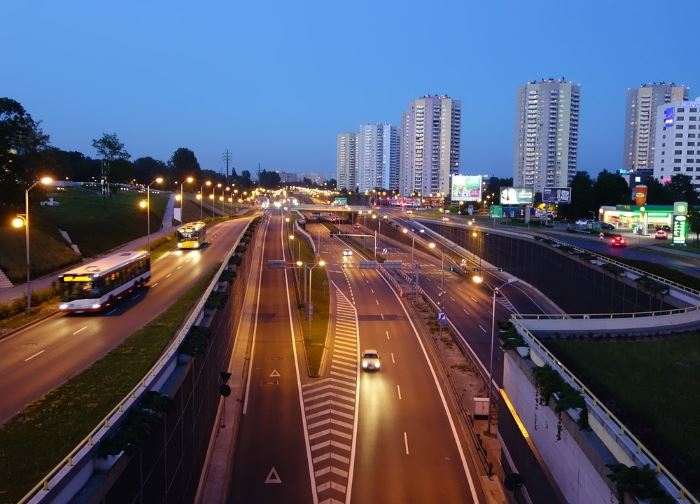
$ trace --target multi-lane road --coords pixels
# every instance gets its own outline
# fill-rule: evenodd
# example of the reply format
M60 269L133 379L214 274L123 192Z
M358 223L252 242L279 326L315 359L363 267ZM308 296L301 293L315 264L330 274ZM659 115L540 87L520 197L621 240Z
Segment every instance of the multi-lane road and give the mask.
M242 218L217 224L208 233L209 246L200 251L179 252L173 251L158 258L152 265L152 275L149 287L102 314L85 316L58 314L28 328L12 334L0 341L0 424L20 411L29 403L39 398L71 377L85 369L118 345L128 336L148 323L165 310L202 276L222 261L250 218Z

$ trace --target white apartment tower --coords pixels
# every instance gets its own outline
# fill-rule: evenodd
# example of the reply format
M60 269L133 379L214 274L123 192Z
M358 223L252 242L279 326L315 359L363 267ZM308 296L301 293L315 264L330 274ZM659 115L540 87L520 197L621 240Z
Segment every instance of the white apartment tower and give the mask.
M399 155L399 139L397 129L389 124L383 123L376 124L365 124L360 126L357 136L357 183L360 191L371 190L375 188L392 189L398 189Z
M568 187L577 169L577 156L580 104L580 86L562 78L533 81L519 87L517 95L517 113L515 134L513 178L515 187L531 187L540 192L545 187Z
M401 194L409 195L415 192L424 195L441 193L446 194L450 192L450 176L459 171L461 123L461 101L444 96L425 96L412 101L402 118L401 133L399 187Z
M356 144L357 138L355 133L342 133L337 136L336 165L336 180L338 189L346 189L350 191L354 191L357 184Z
M623 167L630 171L652 169L654 156L657 112L660 105L687 100L688 90L686 86L669 83L661 82L644 84L637 88L628 89L626 95L624 152Z
M682 101L659 105L656 111L655 145L653 165L653 177L664 183L670 181L671 177L678 174L688 175L696 190L700 190L700 98L693 101Z

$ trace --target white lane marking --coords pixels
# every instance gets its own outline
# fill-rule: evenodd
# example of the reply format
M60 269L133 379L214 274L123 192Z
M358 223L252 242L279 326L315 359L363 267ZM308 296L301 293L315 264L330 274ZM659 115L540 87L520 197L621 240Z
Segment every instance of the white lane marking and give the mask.
M408 455L410 454L409 451L407 434L404 430L403 436L404 438L404 440L405 454Z
M287 301L289 322L296 376L298 395L302 424L302 431L304 435L308 469L311 486L313 504L318 504L318 494L311 453L311 449L305 412L299 369L293 318L289 288L287 269L285 267L284 272L285 286ZM284 259L286 262L284 231L284 226L280 226L280 241L282 248L283 261ZM357 436L353 436L353 448ZM358 408L353 408L357 411ZM359 379L357 381L359 386Z
M397 363L395 362L395 358L393 352L389 355L391 355L391 359L393 364Z
M84 326L73 332L73 335L77 335L78 334L87 328L87 326Z
M480 324L479 325L480 329L485 333L487 332L485 328Z
M159 283L160 282L156 282L151 285L152 288L156 287Z
M464 313L468 316L470 316L470 312L468 310L464 309L463 308Z
M165 278L168 278L172 276L172 273L168 273Z
M474 502L479 502L472 476L467 464L466 458L461 443L452 415L446 401L445 396L439 382L435 371L426 349L419 335L416 327L403 302L396 291L383 274L380 271L379 275L394 294L402 308L407 319L412 327L414 335L421 349L425 359L428 365L440 398L452 432L454 441L458 451L464 472L469 484L470 492ZM405 443L407 448L407 437Z
M399 400L402 400L401 390L399 385L398 384L396 385L397 391L397 392Z
M379 304L380 304L378 299L375 299L376 304L379 306Z
M23 362L27 362L31 360L45 352L45 349L43 349L23 360L25 361Z
M472 296L469 297L476 303L478 303L478 300Z
M390 340L390 336L388 330L385 331L386 337L387 338L385 339Z
M255 317L251 349L251 353L249 361L248 373L246 383L243 408L243 415L247 414L247 410L249 395L251 378L252 374L252 368L254 357L258 319L262 276L263 268L261 262L257 289L258 289L257 293ZM262 237L263 241L261 261L264 261L264 254L268 224L266 223L264 232Z

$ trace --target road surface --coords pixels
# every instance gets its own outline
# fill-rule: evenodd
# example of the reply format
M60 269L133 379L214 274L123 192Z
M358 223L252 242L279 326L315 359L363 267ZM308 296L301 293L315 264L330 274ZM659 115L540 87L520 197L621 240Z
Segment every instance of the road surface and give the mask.
M28 328L13 334L0 341L0 424L4 423L31 402L38 399L48 392L88 367L120 344L124 339L163 312L202 276L223 260L250 218L245 218L216 224L208 233L209 246L200 251L179 252L175 251L162 256L152 264L152 277L148 288L119 304L104 314L92 315L74 315L58 314Z

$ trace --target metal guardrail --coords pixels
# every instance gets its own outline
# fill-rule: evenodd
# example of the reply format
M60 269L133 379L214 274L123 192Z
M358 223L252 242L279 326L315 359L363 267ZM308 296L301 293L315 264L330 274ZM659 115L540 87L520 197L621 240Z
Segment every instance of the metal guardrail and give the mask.
M513 318L526 320L541 319L553 320L570 319L607 319L630 318L636 318L653 317L657 316L681 314L700 310L700 305L694 305L683 308L653 311L635 312L607 313L579 314L514 314Z
M653 464L656 471L665 477L679 494L673 497L684 499L694 504L700 504L699 500L676 478L666 466L658 460L648 448L638 439L612 411L608 409L600 399L547 349L545 345L515 317L511 318L515 326L531 348L536 348L539 353L544 356L545 361L573 386L583 393L590 410L591 406L595 407L595 413L599 416L605 415L604 423L608 425L612 424L619 430L620 434L627 437L631 442L621 445L625 449L631 452L629 444L633 444L638 453L629 453L633 459L639 460L643 463L647 462L641 456L645 457Z
M177 352L180 345L203 309L208 298L218 282L220 276L251 223L252 218L245 226L234 244L225 257L219 269L198 302L192 310L168 347L148 372L132 389L97 425L89 434L78 443L76 447L51 470L20 500L18 504L33 503L40 503L60 481L71 474L74 467L90 454L93 448L107 435L110 430L128 411L153 384Z

